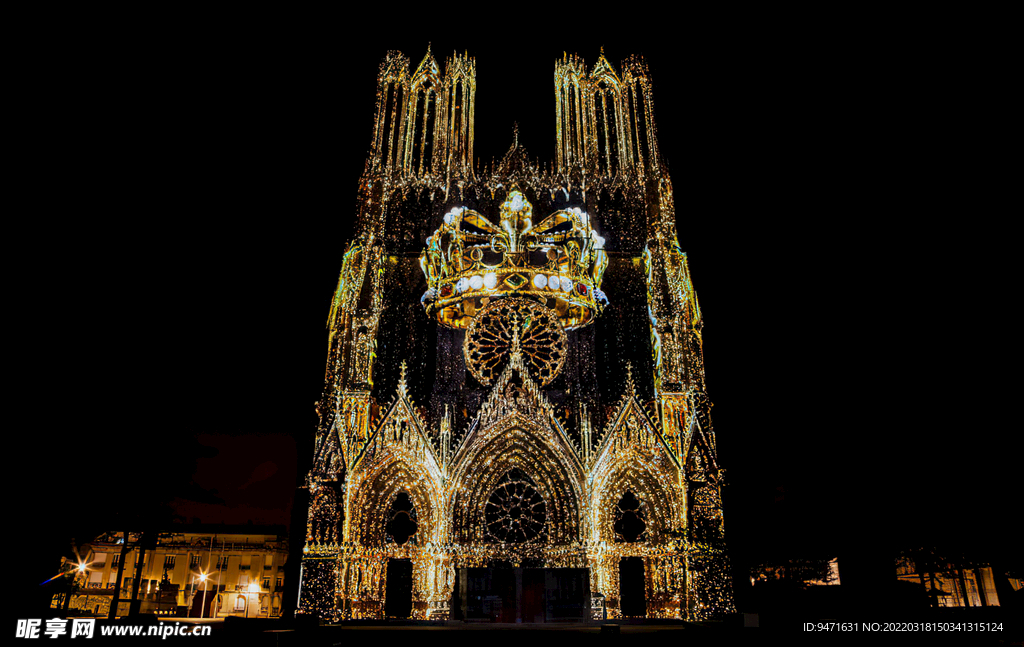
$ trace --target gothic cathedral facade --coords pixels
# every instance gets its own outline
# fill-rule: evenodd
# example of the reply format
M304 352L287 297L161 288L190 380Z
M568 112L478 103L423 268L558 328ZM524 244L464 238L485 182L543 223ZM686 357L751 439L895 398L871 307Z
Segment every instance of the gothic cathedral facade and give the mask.
M589 72L580 58L566 55L554 65L557 159L546 166L531 159L515 137L504 157L484 167L474 164L476 60L458 54L447 60L443 73L429 50L415 70L400 52L390 52L380 66L372 148L360 184L356 235L347 248L329 314L329 349L314 460L306 481L310 497L299 610L333 619L391 617L538 620L633 616L703 619L734 611L723 532L721 478L702 362L702 318L685 253L679 248L671 180L658 152L648 68L641 58L630 57L616 70L602 54Z

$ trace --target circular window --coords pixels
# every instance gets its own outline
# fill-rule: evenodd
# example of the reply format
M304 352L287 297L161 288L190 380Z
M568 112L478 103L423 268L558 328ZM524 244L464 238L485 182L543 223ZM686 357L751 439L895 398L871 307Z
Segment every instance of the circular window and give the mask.
M488 500L485 509L485 518L487 534L491 540L507 543L524 543L546 535L546 505L531 478L518 468L514 468L504 475Z
M521 351L533 377L540 380L543 386L549 384L559 373L565 360L568 346L566 336L555 312L533 301L522 298L507 298L493 301L478 313L467 331L464 349L467 365L474 377L487 387L499 376L509 357L514 335L518 334Z

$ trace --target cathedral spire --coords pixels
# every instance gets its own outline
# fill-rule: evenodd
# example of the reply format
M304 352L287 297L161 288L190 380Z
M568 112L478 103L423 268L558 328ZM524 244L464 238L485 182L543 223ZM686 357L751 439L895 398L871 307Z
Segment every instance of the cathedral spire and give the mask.
M599 87L602 82L608 87L617 88L620 83L619 77L611 63L606 57L602 45L599 57L590 74L591 82Z
M407 383L406 379L407 365L404 359L400 364L400 375L398 385L398 390L399 394L403 396L407 395Z
M439 69L431 51L431 44L428 42L427 50L424 57L413 75L414 79L424 74L433 74L435 77L439 75Z

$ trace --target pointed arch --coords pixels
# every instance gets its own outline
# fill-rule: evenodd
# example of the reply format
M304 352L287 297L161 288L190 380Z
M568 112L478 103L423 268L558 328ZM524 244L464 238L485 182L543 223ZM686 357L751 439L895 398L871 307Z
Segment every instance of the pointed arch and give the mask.
M410 79L406 115L407 126L404 146L402 168L406 173L421 174L432 172L433 152L437 135L436 131L439 93L441 86L439 69L428 44L427 53Z
M647 525L646 533L649 541L684 530L686 520L686 503L679 490L681 472L675 456L654 421L637 402L632 388L630 375L627 396L615 416L596 453L590 473L592 484L589 511L590 541L615 542L614 522L617 504L627 491L640 494L640 507Z
M404 361L395 399L388 408L353 463L348 481L345 540L366 545L380 545L384 542L385 514L393 498L401 491L406 491L417 511L420 524L419 536L425 541L440 542L445 530L439 516L443 508L444 494L442 470L427 434L425 424L407 396Z
M393 166L398 160L395 150L402 138L402 134L409 77L409 59L397 51L389 51L381 64L378 75L377 105L372 146L372 167L383 170Z
M566 449L557 442L554 432L518 415L513 415L477 432L467 451L460 451L453 466L451 496L447 507L452 520L453 541L457 543L479 543L487 540L485 512L486 503L503 477L513 469L519 469L529 477L544 501L547 518L546 543L555 545L571 543L580 539L583 492L583 475L577 464L568 459Z
M394 501L401 492L407 494L417 514L417 536L419 543L433 542L439 544L442 540L442 524L439 516L443 508L441 488L418 466L398 457L389 457L351 480L349 486L351 491L347 504L347 508L352 517L347 526L345 541L363 545L380 547L384 545L389 512Z
M683 531L685 503L672 485L672 480L666 481L666 474L659 467L647 465L640 459L626 457L598 473L593 483L593 493L591 499L591 541L614 543L618 540L615 525L619 503L628 492L637 493L640 515L645 524L644 541L650 541Z

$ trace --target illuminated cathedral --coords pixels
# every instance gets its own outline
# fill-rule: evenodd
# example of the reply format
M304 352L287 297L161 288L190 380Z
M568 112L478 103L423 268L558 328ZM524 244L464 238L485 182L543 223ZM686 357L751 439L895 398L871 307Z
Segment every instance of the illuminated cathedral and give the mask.
M643 59L630 56L617 69L601 54L591 69L576 55L555 61L554 80L557 152L554 161L542 164L529 156L513 133L511 149L489 165L474 164L476 63L469 55L453 55L441 69L429 50L415 69L401 52L389 52L380 67L371 151L360 180L356 234L346 250L328 321L328 357L313 464L306 481L310 497L299 610L333 620L399 617L527 622L624 617L707 619L734 611L723 532L721 477L702 364L702 318L685 253L679 248L671 180L658 150L649 73Z

